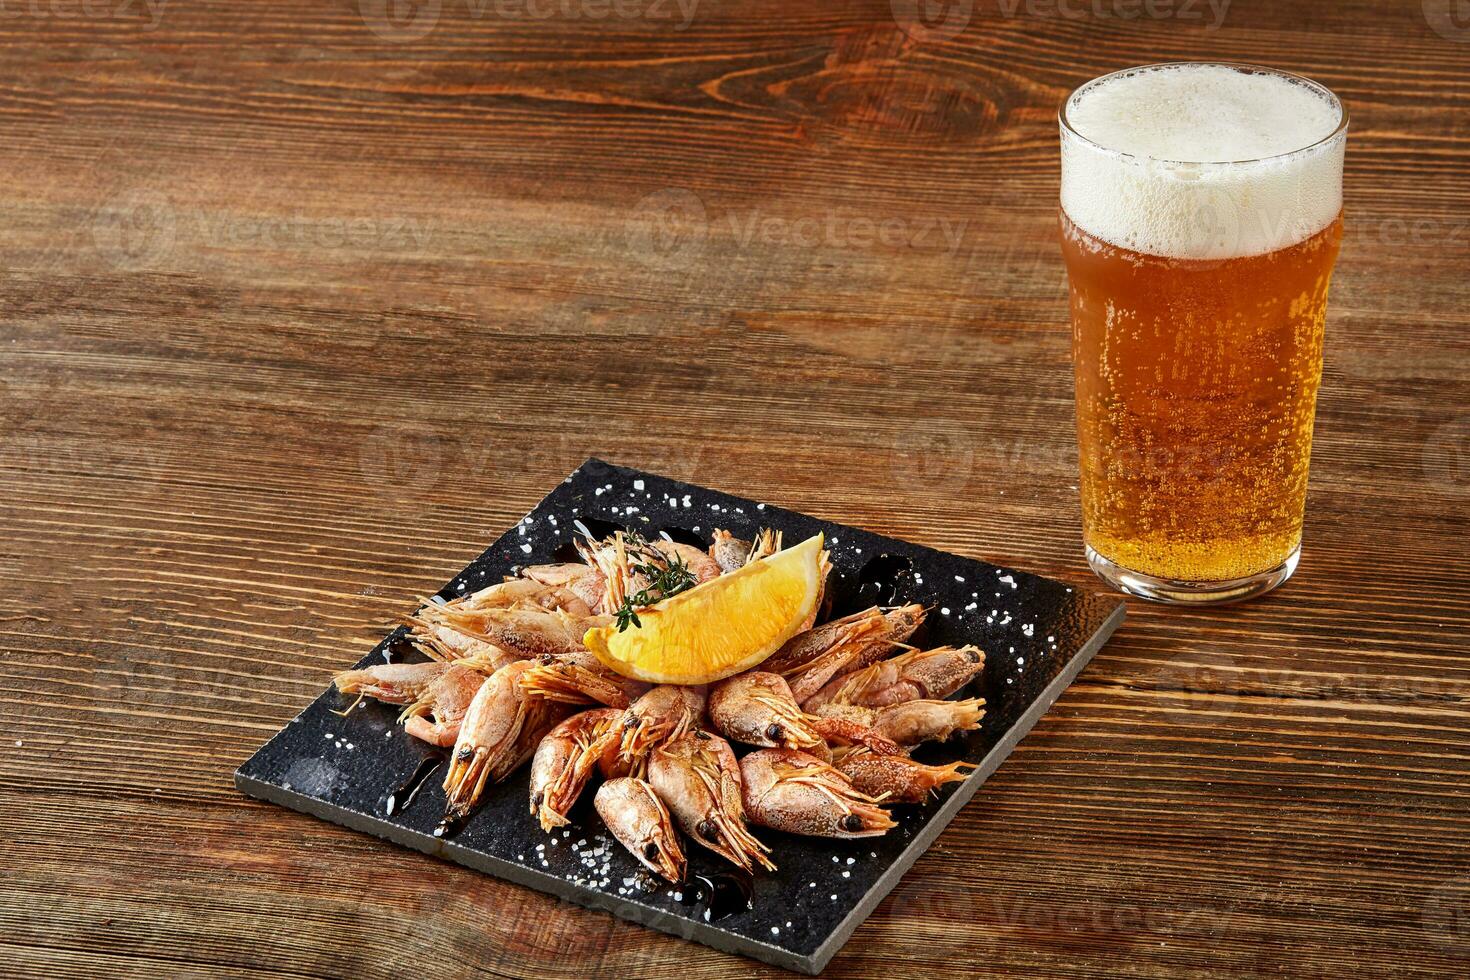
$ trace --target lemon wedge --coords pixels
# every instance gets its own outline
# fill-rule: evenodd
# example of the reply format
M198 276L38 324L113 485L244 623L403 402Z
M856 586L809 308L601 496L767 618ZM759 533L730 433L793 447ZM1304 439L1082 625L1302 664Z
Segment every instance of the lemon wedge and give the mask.
M614 624L587 630L583 643L604 665L624 676L653 684L704 685L755 667L783 646L811 617L821 594L823 536L819 534L797 545L713 579L638 612L641 625L619 632Z

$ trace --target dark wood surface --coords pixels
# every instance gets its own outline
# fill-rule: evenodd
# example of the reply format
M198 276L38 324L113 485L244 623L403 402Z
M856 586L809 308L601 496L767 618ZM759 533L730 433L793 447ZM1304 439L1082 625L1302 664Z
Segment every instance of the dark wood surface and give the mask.
M1470 474L1470 24L1451 0L1235 1L1223 19L1097 16L1091 5L981 2L959 35L900 29L888 2L699 2L686 28L676 4L575 2L546 19L448 0L424 37L374 33L374 2L5 4L0 26L0 703L0 960L7 975L691 977L779 974L237 795L231 771L377 637L379 624L440 583L591 453L1094 588L1081 554L1064 277L1056 241L1056 105L1075 83L1127 64L1202 56L1272 63L1322 79L1349 103L1348 232L1334 287L1303 563L1294 581L1264 602L1204 612L1132 604L1129 622L829 967L828 976L1458 976L1470 962L1470 560L1466 553Z

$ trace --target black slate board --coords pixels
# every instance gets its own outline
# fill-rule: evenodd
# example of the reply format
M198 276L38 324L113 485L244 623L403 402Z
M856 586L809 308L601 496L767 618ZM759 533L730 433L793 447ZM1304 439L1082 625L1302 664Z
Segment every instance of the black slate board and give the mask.
M988 711L982 729L944 745L921 747L915 757L932 764L963 758L978 766L965 782L944 789L929 803L894 808L899 826L882 837L849 842L803 838L758 828L780 869L755 878L751 909L706 922L707 907L673 886L654 882L603 828L583 796L569 827L546 836L528 814L527 769L487 791L484 805L452 839L432 836L444 804L438 771L407 810L386 816L384 802L429 751L395 727L396 708L369 702L341 718L345 700L329 689L236 771L240 791L679 936L795 970L818 973L1073 679L1125 617L1122 599L941 552L593 459L585 463L439 593L446 598L491 584L521 565L567 559L576 519L601 534L613 525L707 539L716 526L746 538L765 525L783 531L788 545L824 531L834 569L829 585L838 615L875 603L913 601L933 607L916 644L975 643L988 653L985 674L956 696L985 696ZM723 872L726 865L701 847L687 844L690 874ZM406 646L391 633L359 666Z

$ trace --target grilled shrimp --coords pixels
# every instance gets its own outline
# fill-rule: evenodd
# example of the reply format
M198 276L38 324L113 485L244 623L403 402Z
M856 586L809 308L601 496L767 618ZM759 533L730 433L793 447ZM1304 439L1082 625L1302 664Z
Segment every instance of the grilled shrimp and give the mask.
M708 553L724 572L735 571L747 564L772 555L782 549L782 533L767 528L760 531L754 541L745 541L734 536L731 532L719 529L713 530L713 541Z
M333 678L333 684L344 694L366 696L389 704L409 704L419 698L429 687L449 670L450 664L432 661L419 663L391 663L379 664L366 668L339 672Z
M572 615L585 616L591 613L590 605L575 592L562 584L523 577L509 579L456 598L435 604L447 608L469 611L520 606L535 606L547 609L563 609Z
M627 535L620 531L602 542L576 540L577 550L586 563L596 569L604 584L596 607L605 612L612 612L622 608L627 597L646 589L649 583L647 576L636 569L665 561L662 554L647 549L640 541L630 541Z
M924 765L902 754L878 754L862 748L842 754L835 765L852 783L855 789L870 796L882 796L885 802L919 803L941 785L953 782L962 782L966 777L965 769L974 769L973 764L961 761L939 766Z
M675 685L659 685L650 690L631 705L624 716L619 755L623 761L633 764L635 773L641 769L641 763L656 746L679 737L697 728L705 710L705 694L698 689Z
M534 666L522 675L521 684L525 691L545 699L573 704L600 704L615 708L626 708L649 690L649 684L626 678L611 671L586 650L560 654L546 654L537 659Z
M967 684L984 668L984 654L975 646L953 647L946 646L927 651L911 651L836 678L803 702L803 709L811 711L827 703L849 704L876 707L923 698L943 698Z
M647 763L647 756L643 757L637 760L636 764L622 757L618 740L613 740L606 747L599 760L599 770L604 780L609 780L634 775L636 770L639 775L646 775Z
M957 731L970 731L978 728L985 714L983 698L959 700L916 700L875 708L828 703L815 710L817 716L853 722L904 746L911 746L927 740L944 740Z
M797 704L786 681L776 674L752 670L717 683L710 691L708 702L709 719L717 732L730 740L757 746L795 748L811 748L822 744L823 738L810 727Z
M505 651L486 641L469 636L446 625L429 622L418 616L407 616L400 621L410 628L408 638L415 648L433 659L449 662L464 661L472 662L476 668L490 672L519 657Z
M752 549L752 542L736 538L731 532L715 528L713 535L713 542L709 550L709 555L724 572L732 572L742 567L748 562Z
M861 642L876 636L887 627L882 612L874 607L798 633L779 650L763 663L763 669L790 677L808 669L824 657L838 651L847 651Z
M461 610L429 604L419 611L418 617L428 623L447 626L463 634L486 642L508 653L523 658L530 658L549 653L561 653L583 649L582 638L588 628L605 625L611 617L595 616L577 617L563 611L529 607L495 608L480 610Z
M747 871L753 871L756 862L772 871L776 866L768 859L769 848L753 836L746 827L742 799L740 767L729 744L722 739L702 731L695 731L668 742L653 751L649 764L649 782L684 831L694 840Z
M750 551L745 560L745 564L772 556L783 549L783 533L769 528L762 528L751 545Z
M671 882L681 882L685 872L686 860L668 810L649 783L640 779L624 777L612 779L599 788L594 798L594 807L611 833L638 860L648 868Z
M515 661L492 674L478 690L462 721L444 783L447 822L458 822L472 811L487 784L502 779L526 761L549 729L568 713L566 706L534 698L524 698L519 678L530 665L528 661Z
M891 654L895 650L905 645L926 619L927 611L922 605L912 603L883 610L884 625L882 634L874 638L860 650L855 658L838 671L838 675L861 669Z
M682 561L694 576L697 584L712 580L723 573L722 567L708 554L699 548L678 542L661 538L650 542L650 546L665 558L665 562Z
M445 663L431 662L409 664L379 664L364 669L344 671L334 676L333 683L343 693L373 698L382 702L407 706L399 717L409 735L444 748L454 743L463 715L484 677L476 672Z
M897 824L878 804L878 800L855 789L845 774L807 753L786 749L762 749L745 756L740 763L745 811L751 820L760 825L787 832L821 837L854 838L881 835Z
M833 678L852 672L889 654L906 640L923 620L924 612L921 606L913 605L881 612L873 609L854 618L856 634L836 644L804 667L787 675L795 697L802 703L814 695Z
M399 721L404 723L406 733L438 747L447 748L455 744L464 717L474 697L487 678L483 673L457 665L452 665L432 683L400 714Z
M546 585L560 587L572 593L593 612L611 612L600 607L605 583L601 572L592 565L576 562L537 565L524 567L520 573L522 577Z
M614 707L582 711L559 723L540 742L535 751L530 772L530 812L536 817L545 832L568 823L566 815L586 785L609 743L619 735L616 724L623 713Z
M620 532L601 542L577 542L578 551L588 564L596 567L603 579L603 590L596 608L609 612L622 608L627 598L647 589L652 577L678 563L684 565L694 578L696 584L718 577L723 570L706 552L696 547L665 539L648 542L636 535Z
M571 590L526 579L511 579L445 602L426 600L415 614L400 621L410 627L409 640L422 652L434 659L449 661L473 660L477 669L492 671L512 660L524 656L525 652L505 650L486 638L456 624L454 616L491 610L508 610L519 607L561 610L572 616L585 618L591 614L591 608Z
M810 727L830 745L838 747L862 747L879 754L901 754L906 750L888 737L876 731L867 725L851 719L808 714L805 719ZM817 748L810 752L815 755L823 755Z

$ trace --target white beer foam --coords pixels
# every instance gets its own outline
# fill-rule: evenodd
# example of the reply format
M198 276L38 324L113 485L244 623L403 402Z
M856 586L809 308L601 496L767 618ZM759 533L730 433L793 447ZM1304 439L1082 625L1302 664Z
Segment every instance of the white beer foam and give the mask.
M1082 87L1070 97L1063 111L1061 203L1072 222L1098 239L1139 252L1186 259L1220 259L1260 254L1301 242L1330 224L1342 209L1341 178L1346 129L1336 133L1344 115L1341 106L1327 90L1288 76L1211 64L1148 66L1107 76Z

